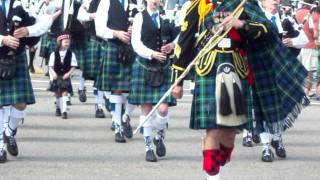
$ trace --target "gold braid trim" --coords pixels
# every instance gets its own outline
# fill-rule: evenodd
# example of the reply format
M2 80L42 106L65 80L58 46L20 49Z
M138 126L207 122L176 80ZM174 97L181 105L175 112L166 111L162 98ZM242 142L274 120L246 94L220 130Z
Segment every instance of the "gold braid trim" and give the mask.
M190 13L190 11L201 1L199 0L193 0L191 4L188 8L186 12L186 15Z
M180 67L174 64L173 63L172 68L177 70L180 71L184 71L186 69L181 67Z

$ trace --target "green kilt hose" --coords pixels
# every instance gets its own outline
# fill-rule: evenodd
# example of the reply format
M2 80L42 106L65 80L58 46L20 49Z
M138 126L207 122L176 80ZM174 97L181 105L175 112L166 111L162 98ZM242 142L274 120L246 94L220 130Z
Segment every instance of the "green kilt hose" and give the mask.
M218 114L216 104L216 93L215 95L217 69L220 64L225 63L230 63L234 65L234 62L232 53L222 53L218 52L215 58L215 61L211 70L208 74L204 76L200 76L196 73L194 78L195 84L194 94L192 104L190 123L189 127L192 129L206 129L226 127L231 127L229 126L221 126L216 123L217 115ZM247 107L247 112L252 108L251 104L252 100L250 94L248 84L246 78L242 79L240 77L241 83L243 96L245 100ZM241 129L246 127L247 125L245 122L244 124L236 127ZM248 119L252 119L252 113L247 113Z
M131 79L131 86L128 100L130 104L139 105L147 103L154 105L156 105L161 98L170 87L171 85L170 81L171 79L171 69L168 61L165 66L167 67L164 70L164 83L159 87L153 87L147 84L146 85L145 78L146 68L148 68L147 62L148 63L150 63L150 60L146 59L144 59L138 56L133 64L132 68ZM171 96L169 96L169 97L165 99L163 103L167 103L170 106L175 106L176 104L176 100Z
M101 64L97 78L95 83L95 87L99 90L106 91L113 91L117 90L126 91L128 92L130 89L130 80L131 68L132 64L128 65L121 63L118 59L118 53L119 45L113 42L109 41L107 42L102 43L102 55Z
M30 77L28 69L27 57L25 53L25 52L16 57L17 66L16 69L16 74L14 78L10 80L0 80L0 106L11 105L18 103L34 104L35 103L35 99L32 86Z
M82 68L80 67L83 73L83 77L88 80L95 80L99 71L100 66L101 54L101 43L98 41L97 41L95 37L90 37L87 42L86 45L85 61L83 61Z

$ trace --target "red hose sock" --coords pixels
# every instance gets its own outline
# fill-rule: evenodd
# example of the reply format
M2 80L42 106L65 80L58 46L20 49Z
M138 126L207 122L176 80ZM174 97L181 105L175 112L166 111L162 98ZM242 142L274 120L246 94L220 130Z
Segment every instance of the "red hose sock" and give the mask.
M215 149L210 149L208 150L204 150L203 153L203 170L208 174L211 176L218 174L220 169L220 165L222 161L222 159L220 155L220 151L219 149L213 150Z
M231 160L232 150L233 152L234 147L227 147L221 144L220 145L220 155L222 160L221 162L221 166L223 166Z

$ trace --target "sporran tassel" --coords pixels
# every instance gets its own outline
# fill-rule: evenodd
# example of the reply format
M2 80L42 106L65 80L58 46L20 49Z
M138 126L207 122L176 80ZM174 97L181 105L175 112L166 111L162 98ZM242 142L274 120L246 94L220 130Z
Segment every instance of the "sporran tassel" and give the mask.
M246 114L246 108L244 99L240 89L234 78L233 79L233 83L234 99L235 105L236 115L242 115Z
M230 100L230 97L226 86L224 80L222 76L221 83L221 87L220 100L219 104L220 108L220 111L219 111L221 115L226 116L231 114L232 112Z

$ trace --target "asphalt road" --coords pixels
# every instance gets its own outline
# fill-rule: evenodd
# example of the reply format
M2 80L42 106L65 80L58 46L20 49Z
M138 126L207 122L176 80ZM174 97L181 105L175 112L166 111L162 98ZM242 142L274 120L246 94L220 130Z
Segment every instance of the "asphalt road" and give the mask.
M91 179L124 180L128 179L135 180L197 180L204 179L202 168L201 136L203 136L203 132L188 129L191 100L187 84L185 88L186 96L178 102L178 106L170 109L170 121L166 139L167 155L156 163L149 163L144 160L145 154L143 138L139 133L125 144L115 144L114 139L114 134L109 128L111 124L111 115L107 113L107 117L103 119L94 118L94 98L91 92L92 81L86 82L88 93L88 101L84 103L79 102L77 92L72 99L72 104L69 115L69 119L65 120L55 116L54 98L52 93L46 91L48 78L37 75L32 78L37 103L28 107L24 124L19 127L17 137L20 153L17 158L9 156L7 163L0 165L0 180L34 180L41 179L50 180ZM293 128L284 134L284 140L288 156L285 160L276 159L273 163L261 163L261 145L249 148L241 146L242 134L237 135L236 146L231 162L223 170L223 179L228 180L301 180L320 180L320 116L320 104L313 102L311 106L305 109ZM138 124L140 110L137 106L133 114L132 124L135 128ZM73 81L75 89L77 88L77 77L75 76Z

